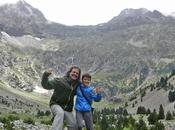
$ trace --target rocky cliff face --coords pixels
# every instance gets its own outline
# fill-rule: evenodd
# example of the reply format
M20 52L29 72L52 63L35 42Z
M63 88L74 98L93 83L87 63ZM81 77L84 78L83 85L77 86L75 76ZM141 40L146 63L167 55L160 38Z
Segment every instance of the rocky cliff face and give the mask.
M78 27L71 27L71 28L64 26L64 25L52 22L49 22L44 16L38 9L34 8L30 5L24 1L20 1L15 4L7 4L3 6L0 7L0 30L1 30L9 34L9 35L18 36L26 35L31 34L29 35L36 36L42 38L48 36L55 36L60 37L60 36L64 37L68 35L70 36L74 34L75 35L77 30L77 32L78 34L85 33L84 30L88 30L90 28L82 27L76 26Z
M40 35L40 31L42 27L47 21L43 15L39 10L34 8L24 1L20 1L15 4L8 4L0 7L0 19L1 30L5 31L6 32L11 35L17 36L27 34L32 33L35 35L41 36Z
M81 67L83 71L93 73L95 77L94 77L106 82L110 86L121 86L121 81L124 82L123 86L137 86L137 83L141 84L150 76L170 72L174 69L175 47L175 19L172 17L163 15L157 11L151 11L144 9L127 9L121 12L120 15L115 17L108 22L94 26L67 26L56 23L48 23L48 22L40 11L36 9L24 2L21 1L14 5L7 5L0 7L0 29L10 35L3 35L0 42L1 48L1 73L7 75L0 79L2 82L6 81L11 86L17 86L21 88L25 86L34 86L31 84L39 83L42 72L48 68L54 68L56 73L63 75L68 68L73 65L77 65Z

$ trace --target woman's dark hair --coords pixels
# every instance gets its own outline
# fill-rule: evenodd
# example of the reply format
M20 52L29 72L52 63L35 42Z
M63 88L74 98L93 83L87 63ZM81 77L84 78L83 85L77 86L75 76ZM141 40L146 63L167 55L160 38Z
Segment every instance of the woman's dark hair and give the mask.
M77 80L76 81L80 80L81 74L81 69L80 68L76 66L73 66L67 71L66 76L67 77L69 77L70 73L72 70L73 69L78 69L79 70L79 74Z
M88 73L86 73L82 75L82 81L84 77L89 78L91 79L91 75Z

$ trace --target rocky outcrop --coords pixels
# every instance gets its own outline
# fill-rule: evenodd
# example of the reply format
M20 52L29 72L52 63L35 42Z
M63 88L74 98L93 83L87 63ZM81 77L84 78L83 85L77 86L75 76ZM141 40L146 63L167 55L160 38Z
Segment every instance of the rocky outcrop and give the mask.
M158 11L150 11L146 9L128 9L124 10L117 16L108 22L94 26L67 26L47 21L41 12L23 1L21 1L15 4L5 5L0 7L0 25L2 30L9 34L4 36L3 32L3 37L0 43L1 47L0 49L1 54L0 61L1 69L0 73L4 74L1 79L3 80L3 84L7 83L15 88L25 88L29 87L29 91L33 88L34 84L38 85L43 71L48 68L53 68L57 74L63 75L72 65L77 65L81 67L83 72L89 72L98 76L102 80L108 82L112 82L112 85L118 86L120 80L127 80L127 86L137 86L136 80L139 80L139 85L147 79L151 69L151 74L156 76L160 73L169 73L174 68L175 44L175 23L175 19L169 16L165 16ZM30 37L27 37L26 34L30 34ZM21 24L18 26L19 20ZM20 36L18 38L13 36Z

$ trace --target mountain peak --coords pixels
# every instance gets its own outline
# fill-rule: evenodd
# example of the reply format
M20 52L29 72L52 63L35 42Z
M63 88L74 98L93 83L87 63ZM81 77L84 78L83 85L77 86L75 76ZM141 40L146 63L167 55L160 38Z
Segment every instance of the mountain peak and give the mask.
M33 18L43 20L41 21L46 21L46 20L43 14L37 9L33 7L24 0L19 0L15 5L14 3L14 7L16 7L16 11L17 9L19 13L26 16L26 17L29 16Z
M24 0L20 0L16 3L21 4L29 4Z
M158 18L163 16L162 13L156 10L152 11L150 11L144 8L140 8L138 9L125 9L120 13L118 17L122 18L131 17L141 17L139 16L143 17L147 17Z
M34 8L24 0L19 0L17 3L13 4L6 4L2 6L0 6L0 8L1 14L9 16L11 15L19 17L18 18L18 19L21 18L28 19L32 19L30 18L44 22L46 22L46 18L44 16L38 9Z
M126 16L124 17L129 16L142 15L146 14L146 13L150 11L144 8L135 9L127 8L128 9L124 9L119 15L120 16Z
M25 1L24 0L20 0L15 4L13 5L17 7L18 8L22 8L20 7L26 8L30 9L28 8L34 8L32 6Z
M17 35L15 36L21 35L25 33L27 34L32 31L39 33L38 31L41 24L43 24L47 23L47 20L42 13L38 9L33 7L29 4L23 0L21 0L14 4L6 4L2 6L0 6L0 25L2 25L4 31L11 35ZM29 31L24 30L26 29L27 27ZM8 25L8 28L5 27Z
M119 29L128 27L137 26L143 24L148 24L158 22L162 22L168 20L166 17L167 16L161 15L163 14L156 10L152 11L150 11L144 8L140 8L138 9L124 9L120 14L109 21L106 25L110 28L117 28Z

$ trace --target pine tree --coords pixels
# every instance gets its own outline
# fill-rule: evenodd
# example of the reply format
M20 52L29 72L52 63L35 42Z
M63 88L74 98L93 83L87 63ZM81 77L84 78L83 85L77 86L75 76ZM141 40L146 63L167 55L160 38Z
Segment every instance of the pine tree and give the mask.
M141 106L139 106L137 110L137 114L146 114L146 110L145 107Z
M135 128L135 130L148 130L147 126L146 125L146 124L143 119L140 119L138 123L136 123Z
M170 111L168 111L166 115L166 120L172 120L173 119L172 115Z
M134 126L135 122L135 120L132 116L131 114L128 119L130 124L133 126Z
M102 117L101 123L100 127L101 125L101 130L107 130L108 126L107 119L106 121L106 116L104 114Z
M151 112L149 108L148 108L146 112L146 115L149 115Z
M162 104L161 104L159 108L158 120L159 119L164 119L165 118L164 111Z
M165 130L165 127L163 123L159 122L158 121L155 125L155 130Z
M155 124L158 120L158 116L155 109L154 110L148 117L149 124Z
M126 116L128 115L128 111L125 109L124 108L123 115Z

